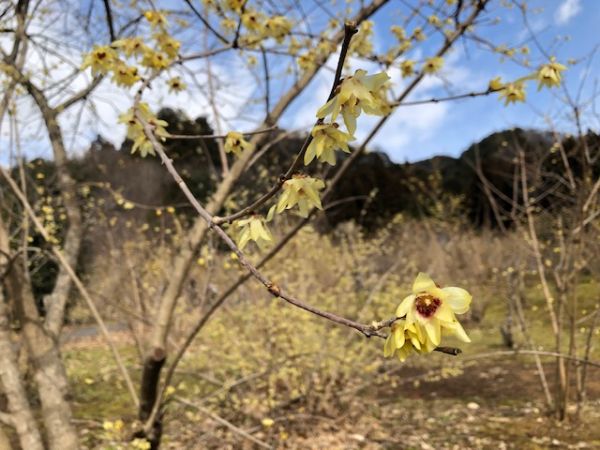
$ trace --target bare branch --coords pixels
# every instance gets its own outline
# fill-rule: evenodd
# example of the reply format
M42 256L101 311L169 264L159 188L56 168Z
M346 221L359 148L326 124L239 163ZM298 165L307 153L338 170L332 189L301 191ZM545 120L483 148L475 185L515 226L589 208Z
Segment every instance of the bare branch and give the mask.
M232 44L210 24L207 19L205 19L192 3L190 0L184 0L185 2L196 16L207 28L209 30L221 41L225 44L230 45Z
M112 12L110 4L110 0L103 0L104 8L105 6L107 25L108 25L109 33L111 41L114 41L116 38L114 27L113 20Z

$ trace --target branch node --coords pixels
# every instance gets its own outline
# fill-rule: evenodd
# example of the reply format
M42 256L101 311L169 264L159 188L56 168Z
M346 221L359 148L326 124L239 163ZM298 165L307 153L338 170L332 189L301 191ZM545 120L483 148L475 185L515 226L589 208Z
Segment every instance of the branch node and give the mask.
M281 291L279 287L275 284L271 282L270 282L266 284L266 286L269 292L275 297L280 297L281 293Z
M357 33L358 32L358 28L357 27L356 22L352 21L347 21L344 26L344 30L346 34L353 35Z

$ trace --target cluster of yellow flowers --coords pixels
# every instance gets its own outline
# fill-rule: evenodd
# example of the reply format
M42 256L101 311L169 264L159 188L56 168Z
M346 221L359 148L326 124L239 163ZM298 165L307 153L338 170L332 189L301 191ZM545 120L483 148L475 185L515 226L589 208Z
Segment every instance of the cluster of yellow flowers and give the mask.
M236 221L233 226L237 228L236 239L238 246L242 249L246 246L249 241L254 241L260 246L273 240L272 235L267 226L267 222L271 221L275 213L280 213L291 208L298 207L300 216L306 218L313 207L322 209L319 193L325 186L323 181L303 174L296 174L290 179L285 181L283 185L283 191L277 203L271 207L266 219L256 213L248 218Z
M144 126L136 116L134 106L124 113L119 116L119 122L124 123L127 127L127 138L133 141L132 153L139 149L140 155L144 157L149 154L155 155L155 152L152 144L148 139L144 131ZM141 102L138 106L138 113L147 124L152 127L154 135L160 140L164 141L169 135L165 128L168 124L166 121L158 119L150 109L147 103Z
M455 314L463 314L468 311L472 298L466 290L456 287L450 287L440 288L427 274L419 273L412 286L412 294L408 296L401 302L396 311L397 320L393 325L384 345L384 357L396 356L403 362L411 353L418 353L423 354L432 352L441 342L442 335L447 334L453 335L465 342L471 342L459 321L455 318Z
M112 79L118 86L131 87L141 79L138 67L129 64L127 60L133 58L141 58L138 64L150 70L162 70L168 68L177 57L181 44L167 32L167 20L164 14L158 11L147 11L144 15L153 30L152 37L155 43L154 49L144 43L143 39L139 37L130 37L117 40L110 45L100 46L95 46L84 58L82 69L91 68L93 75L112 73ZM180 79L172 88L176 90L183 90L185 86Z
M277 15L268 17L260 12L251 8L247 5L243 8L245 1L237 0L228 0L224 2L224 9L220 8L212 2L205 2L207 7L217 10L222 17L221 22L221 28L227 34L237 32L239 25L244 25L239 31L243 32L238 39L238 44L255 49L264 39L272 38L279 44L283 43L284 39L291 33L292 27L292 22L283 15Z
M512 82L503 83L500 77L493 78L489 84L489 90L499 92L499 97L505 101L505 106L511 103L524 102L526 97L525 83L530 80L537 80L538 84L538 91L544 87L551 88L560 86L562 78L562 72L566 69L565 65L559 64L553 56L549 63L542 65L535 73L518 79Z
M372 39L373 31L373 21L363 21L360 25L357 33L352 40L349 49L349 54L355 54L361 57L367 57L373 54L373 49Z
M389 103L383 94L381 89L390 78L385 72L383 72L368 76L366 71L358 69L353 76L346 77L336 89L336 95L318 110L316 115L320 120L330 115L333 122L341 112L341 114L348 131L352 136L356 130L356 120L363 110L366 114L377 115L385 115L389 113Z
M348 143L354 139L353 135L356 130L356 119L362 113L377 115L385 115L390 113L391 107L386 97L386 85L390 77L384 72L368 76L365 70L357 70L354 75L344 78L335 90L335 95L317 111L318 122L311 131L311 140L304 153L304 162L306 166L316 158L331 165L336 163L336 149L350 153ZM235 223L240 230L237 241L241 248L251 240L264 242L271 240L271 235L266 226L266 222L270 222L275 214L297 207L301 217L307 217L312 208L322 209L319 191L326 187L322 180L302 174L296 174L282 184L282 192L277 203L271 207L265 222L258 216ZM241 133L231 132L226 135L225 151L239 156L246 148L251 148L251 144L244 140ZM340 130L335 120L341 114L348 132ZM331 122L323 121L327 116L331 116Z
M36 204L36 210L38 207L43 219L43 225L49 237L49 241L51 244L58 245L60 244L59 236L61 227L57 221L55 215L56 211L52 204L54 199L50 196L41 197L40 205ZM66 219L66 215L63 211L59 216L59 220L63 221Z
M326 186L322 180L302 174L297 174L283 184L283 192L280 197L278 203L270 210L268 219L272 218L273 212L280 213L293 207L298 206L300 216L306 218L313 207L322 209L321 200L318 192Z
M323 62L325 58L335 50L335 44L331 41L323 37L316 46L311 46L307 52L298 56L297 61L298 66L304 71L312 70L319 64ZM298 49L292 47L292 42L290 45L290 53L295 54Z
M105 441L109 441L111 444L108 448L120 449L124 448L140 450L148 450L152 447L148 440L141 438L135 438L123 446L117 443L124 441L126 432L125 423L120 419L113 422L111 421L103 421L103 427L104 433L103 437Z

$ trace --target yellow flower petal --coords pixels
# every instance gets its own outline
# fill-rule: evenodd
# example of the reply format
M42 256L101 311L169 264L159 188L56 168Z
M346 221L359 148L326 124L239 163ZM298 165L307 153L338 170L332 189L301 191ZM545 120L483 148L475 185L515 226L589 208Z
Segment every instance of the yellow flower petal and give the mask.
M325 104L317 111L316 116L318 118L323 118L330 114L332 112L333 108L334 100L336 99L331 99Z
M440 343L441 339L441 329L439 321L434 319L432 320L428 320L423 323L424 327L428 337L432 344L437 347Z
M403 347L405 343L405 332L404 327L400 326L396 327L398 328L395 328L392 334L393 336L393 340L395 348L399 349Z
M455 287L446 287L441 289L445 295L445 299L446 303L450 306L453 312L457 314L463 314L467 312L469 308L470 304L472 300L472 296L465 290L461 288Z
M434 289L436 286L434 282L429 275L422 272L419 272L413 284L412 290L415 295Z
M448 327L444 327L446 328L452 332L456 337L464 342L468 342L467 343L471 342L471 340L466 333L462 326L458 320L456 320Z
M438 309L435 313L435 318L439 320L444 322L451 323L455 320L455 317L452 309L448 303L442 300L442 303Z
M396 317L402 317L407 316L409 312L413 307L415 299L415 295L409 295L401 302L396 311Z
M349 133L353 135L355 133L357 126L356 117L351 110L345 108L342 112L342 117L343 115L344 122Z
M388 358L389 357L393 356L394 352L395 352L394 341L394 334L390 333L386 339L384 346L384 357Z

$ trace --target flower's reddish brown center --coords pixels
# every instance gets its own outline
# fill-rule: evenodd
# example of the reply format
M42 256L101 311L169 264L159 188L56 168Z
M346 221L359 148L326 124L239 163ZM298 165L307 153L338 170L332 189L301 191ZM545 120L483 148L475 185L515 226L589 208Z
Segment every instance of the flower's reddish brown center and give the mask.
M418 313L423 317L428 318L432 316L436 311L441 304L441 300L429 294L420 294L415 301L416 308Z

